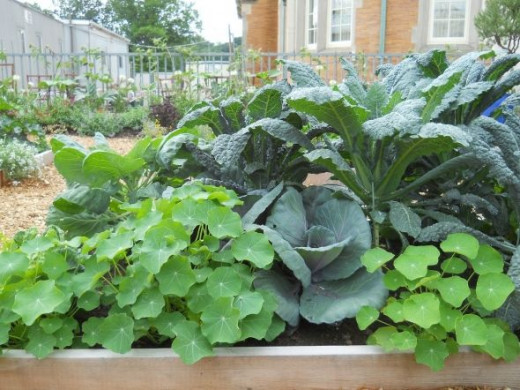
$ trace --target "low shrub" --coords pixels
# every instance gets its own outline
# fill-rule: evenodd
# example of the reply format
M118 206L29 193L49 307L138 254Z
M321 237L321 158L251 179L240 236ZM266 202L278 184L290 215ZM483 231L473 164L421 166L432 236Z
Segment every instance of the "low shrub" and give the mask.
M36 175L38 173L39 169L37 162L34 157L37 152L37 148L30 144L16 139L8 140L4 139L0 139L0 170L3 171L5 176L8 181L19 180Z

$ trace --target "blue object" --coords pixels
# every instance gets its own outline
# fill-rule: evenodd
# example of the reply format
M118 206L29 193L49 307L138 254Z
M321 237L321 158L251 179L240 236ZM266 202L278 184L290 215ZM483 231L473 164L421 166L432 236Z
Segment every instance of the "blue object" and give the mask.
M500 106L504 100L508 98L511 94L504 94L502 97L497 100L487 108L483 111L482 115L490 117L494 117L494 113ZM499 115L499 116L495 118L499 123L504 123L505 119L504 115Z

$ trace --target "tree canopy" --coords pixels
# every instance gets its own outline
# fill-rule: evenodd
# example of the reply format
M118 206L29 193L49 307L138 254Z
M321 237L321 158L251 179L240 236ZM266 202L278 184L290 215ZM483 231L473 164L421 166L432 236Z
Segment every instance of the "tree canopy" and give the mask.
M490 40L509 53L513 53L517 51L520 45L520 0L487 0L485 9L479 12L475 19L475 26L480 37L487 40Z
M202 28L198 13L191 2L184 0L108 0L105 5L102 0L59 0L58 7L58 16L67 19L88 19L100 24L128 38L133 44L144 45L152 45L159 40L168 46L190 43L199 40L198 31Z

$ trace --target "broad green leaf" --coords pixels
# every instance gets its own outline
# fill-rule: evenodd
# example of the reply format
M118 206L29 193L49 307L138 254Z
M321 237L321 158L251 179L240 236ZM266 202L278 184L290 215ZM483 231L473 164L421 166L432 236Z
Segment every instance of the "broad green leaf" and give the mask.
M393 302L389 302L382 310L382 313L388 317L395 323L403 322L406 319L404 318L403 303L400 301L391 301Z
M437 264L440 253L434 246L430 245L424 246L408 246L403 253L395 259L394 264L395 268L409 280L414 280L426 276L429 266Z
M87 154L76 148L70 147L64 147L54 154L54 164L59 173L69 182L84 184L88 184L91 182L91 178L83 172L83 162Z
M148 318L154 318L158 316L162 311L165 306L165 299L163 295L158 288L153 288L145 290L141 293L137 299L136 303L132 306L131 310L133 314L135 319Z
M421 230L421 218L407 206L399 202L391 201L390 203L389 219L392 225L397 231L406 233L415 238L418 236Z
M251 314L244 318L239 322L239 326L241 331L240 340L244 340L250 338L260 340L265 338L273 322L273 312L264 308L257 314Z
M217 299L205 308L200 317L202 322L201 328L202 332L212 344L220 342L225 343L235 343L240 337L240 330L238 324L240 317L240 313L239 309L233 306L233 299L230 297L223 297Z
M242 261L246 260L250 262L258 268L265 268L272 263L274 256L274 251L269 241L265 235L257 232L250 231L243 234L233 241L231 248L232 253L237 260Z
M407 280L403 274L396 270L391 270L387 272L386 272L383 278L384 283L387 288L392 291L395 291L402 287L406 286L407 284Z
M106 229L109 223L113 221L114 217L109 213L97 214L86 211L76 214L68 214L52 206L51 206L48 213L46 221L47 225L55 225L66 231L68 239L78 236L85 236L89 237Z
M226 297L234 297L240 293L242 286L242 281L239 275L232 267L223 266L215 269L211 275L209 275L206 283L207 289L210 295L215 298Z
M56 344L56 338L52 335L47 334L40 328L32 328L29 334L29 342L25 346L25 350L33 355L39 359L41 359L49 355L53 350Z
M427 123L435 119L457 99L458 94L450 94L451 90L455 90L460 87L458 83L463 72L458 72L450 75L450 78L442 77L438 77L433 80L431 84L422 91L427 100L427 103L423 111L422 116L423 123Z
M63 319L58 317L48 317L50 318L45 318L39 321L39 325L43 330L44 332L48 334L52 334L57 330L63 325Z
M355 317L357 323L360 330L365 330L379 318L379 310L371 306L364 306L360 308Z
M55 282L50 280L36 282L34 285L24 288L18 292L16 294L12 309L13 311L21 316L23 321L27 325L31 325L41 315L53 312L57 307L69 299L70 294L67 295L55 286Z
M403 312L405 320L409 321L426 329L435 324L439 323L440 319L440 303L438 298L432 293L421 293L412 295L406 299L403 304Z
M259 314L264 304L264 298L262 294L256 291L242 291L235 299L234 306L238 308L240 312L239 320L241 320L248 316L252 315Z
M481 275L492 273L503 273L504 261L501 254L495 249L488 245L481 245L476 256L474 258L470 258L469 260L475 272Z
M430 340L418 338L415 350L415 354L416 362L423 364L429 367L434 371L440 371L444 366L445 359L449 356L449 352L447 347L445 343L441 341Z
M291 75L291 79L299 88L306 87L313 87L324 86L325 83L318 74L316 74L310 65L304 63L299 61L284 60L279 60L287 69Z
M103 320L99 328L99 338L102 346L116 353L125 353L129 351L134 341L134 332L133 334L134 323L133 319L125 314L121 313L122 314L116 314L110 315Z
M180 312L161 312L157 317L152 320L153 325L161 335L171 338L174 338L176 334L175 331L175 327L180 323L186 319Z
M248 229L250 225L254 223L260 216L278 197L282 192L284 188L284 184L285 183L281 182L266 194L262 196L259 200L255 202L251 208L242 216L242 221L245 229Z
M440 309L440 324L446 331L450 332L454 330L458 321L462 318L463 314L461 311L454 309L445 303L441 302Z
M76 214L86 210L100 215L108 209L110 202L110 194L103 189L93 188L85 185L81 185L67 190L60 194L53 202L54 207L68 214Z
M142 266L136 266L129 271L128 276L121 280L118 287L118 291L116 298L118 305L122 308L125 306L134 304L141 293L148 285L147 279L148 279L150 274L149 271Z
M394 258L394 254L391 253L381 248L371 248L362 255L361 260L363 265L367 268L368 272L373 272L375 271Z
M390 341L396 349L405 351L408 350L414 350L417 345L417 337L410 331L404 331L395 333L390 336Z
M187 305L190 310L195 313L199 313L203 311L213 300L212 296L208 292L206 284L197 284L192 286L186 297Z
M91 257L90 259L84 262L84 272L74 274L72 279L71 286L73 292L76 296L80 296L87 291L92 289L93 287L98 281L101 278L111 269L110 264L105 262L98 263L96 257Z
M103 322L103 318L95 317L90 317L88 320L82 323L82 341L91 347L97 344L101 344L100 328Z
M63 254L57 252L49 251L45 252L45 253L42 265L42 271L48 275L51 279L57 279L68 270L69 266Z
M213 356L212 346L208 340L202 333L198 324L194 322L184 320L175 326L174 329L176 336L172 344L172 348L179 356L184 363L188 364L192 364L205 357Z
M444 301L450 304L456 308L460 307L463 302L468 298L470 294L470 289L467 280L458 276L453 276L446 278L442 278L435 281L433 285L439 292Z
M395 348L392 340L392 336L398 333L396 328L392 326L385 326L379 328L373 333L369 337L367 340L367 344L375 344L381 346L387 353Z
M501 273L486 273L479 276L476 287L476 295L478 299L487 310L495 310L501 307L507 298L515 289L515 287L510 277Z
M78 298L77 304L78 308L88 311L90 311L94 309L99 306L100 302L100 294L94 291L87 291Z
M243 154L243 152L247 145L252 135L247 127L235 133L219 135L213 142L211 153L216 162L222 166L228 167L232 167L237 165Z
M467 268L467 263L461 259L453 256L448 259L444 260L441 264L441 268L445 273L454 274L462 274Z
M133 158L122 156L114 152L97 150L92 152L84 159L82 168L83 174L90 178L90 185L94 187L100 186L109 181L116 181L140 169L146 162L140 158Z
M295 127L291 124L279 119L271 119L267 117L264 117L249 125L247 128L253 130L260 130L275 138L287 143L299 145L304 147L308 150L313 150L314 146L312 143L301 130Z
M0 345L3 345L8 343L9 339L9 333L11 328L11 324L0 322Z
M70 317L64 318L63 324L60 329L57 330L53 335L56 339L56 348L62 349L71 346L73 343L75 335L75 331L78 327L77 321Z
M353 275L347 279L319 282L304 288L300 300L300 314L311 323L333 323L348 318L354 318L358 310L364 306L382 307L387 297L388 293L383 283L381 273L368 273L365 269L360 269Z
M244 127L245 122L243 113L244 109L244 105L237 97L232 97L227 99L220 104L220 108L228 122L231 127L231 131L237 131Z
M226 207L219 207L209 211L208 216L208 229L212 235L218 238L239 237L243 230L242 222L238 213L232 211Z
M133 231L135 241L140 241L144 240L145 235L148 230L159 223L162 219L162 212L157 210L149 211L143 216L139 216L138 218L131 216L118 226Z
M96 254L99 260L106 258L110 260L115 259L117 256L133 246L133 240L134 232L127 232L113 235L108 239L101 242L98 247Z
M188 198L174 205L172 209L172 218L176 221L180 222L188 227L192 228L204 222L200 217L200 203L190 198Z
M492 324L487 324L488 330L488 339L484 345L478 347L478 350L484 351L495 359L499 359L504 357L505 348L504 341L504 337L505 333L498 325Z
M53 247L52 241L45 237L40 236L25 242L24 242L20 248L23 252L30 256L38 253L43 252Z
M520 343L518 337L514 333L510 332L506 332L504 336L504 360L508 362L513 362L518 359L518 356L520 356Z
M488 338L488 329L485 322L478 315L472 314L466 314L457 322L455 330L457 342L461 345L486 345Z
M0 283L7 281L8 276L17 275L23 275L29 266L29 259L26 254L18 252L2 252L0 255Z
M159 283L159 289L162 294L167 295L175 295L179 297L184 297L192 286L196 283L196 276L187 258L183 256L174 256L168 260L166 264L163 265L160 272L155 276Z
M185 127L189 127L187 128L203 125L208 125L212 130L215 135L226 133L226 129L223 125L224 121L221 114L219 109L215 107L211 106L205 106L194 110L185 115L178 124L178 128Z
M451 233L440 245L441 249L445 252L452 253L456 253L465 256L469 259L473 259L477 256L479 249L479 244L478 240L474 237L468 234L464 233Z
M282 110L282 92L273 88L263 88L257 91L247 106L247 111L252 120L255 121L264 118L278 118Z

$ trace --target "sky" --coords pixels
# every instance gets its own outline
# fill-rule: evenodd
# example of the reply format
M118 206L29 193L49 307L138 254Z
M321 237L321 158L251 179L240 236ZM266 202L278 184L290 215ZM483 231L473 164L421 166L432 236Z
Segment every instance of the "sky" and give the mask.
M200 18L202 22L202 36L207 40L211 42L220 43L228 42L228 25L231 31L232 37L238 37L242 35L242 23L237 14L235 0L187 0L194 3L195 7L199 13ZM39 4L44 9L54 9L53 0L26 0L30 3L34 2Z

